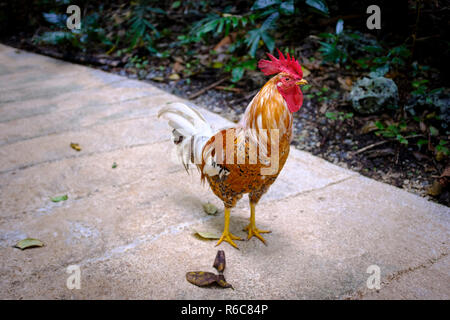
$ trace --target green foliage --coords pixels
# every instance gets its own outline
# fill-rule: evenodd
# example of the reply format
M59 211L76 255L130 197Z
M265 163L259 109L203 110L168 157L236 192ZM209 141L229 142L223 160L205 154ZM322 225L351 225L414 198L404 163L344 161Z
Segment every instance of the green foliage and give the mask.
M138 56L132 56L125 66L125 67L129 68L144 69L148 64L148 60Z
M161 36L156 27L151 21L154 15L164 15L167 13L165 11L159 8L149 7L149 0L142 0L134 6L132 17L128 20L129 30L127 33L127 37L129 42L129 48L134 48L144 46L151 52L154 53L156 52L153 45L154 39L158 39Z
M254 30L249 31L247 37L245 38L245 42L249 48L249 52L250 56L255 57L256 51L258 48L260 41L262 40L270 52L274 52L273 51L275 47L275 42L274 38L270 35L270 31L275 27L276 20L280 17L278 12L273 12L264 22L260 28L252 29Z
M36 42L41 43L53 45L66 44L73 44L74 46L78 46L78 41L74 33L70 32L60 31L48 31L50 32L45 32L35 40Z
M86 48L91 43L108 45L112 45L112 42L106 37L104 29L99 26L99 13L95 13L85 16L81 21L81 29L79 30L75 29L67 31L66 23L67 15L52 12L48 13L43 13L45 20L51 24L54 29L62 29L65 31L48 31L37 37L35 41L39 43L43 43L51 45L69 45L78 48Z
M231 32L229 31L237 30L246 26L249 22L254 24L254 16L250 15L246 16L235 15L224 13L220 15L215 13L207 15L209 16L195 23L190 33L190 39L193 41L198 41L206 35L212 33L217 36L223 34L226 36Z
M318 35L325 40L320 42L321 46L319 49L325 61L336 63L344 63L348 60L347 44L344 37L343 25L343 21L341 18L337 23L336 27L336 31L334 34L330 33L323 33Z
M306 0L306 4L316 10L317 12L328 16L329 14L329 10L326 1L322 0Z
M355 115L351 112L347 113L343 112L326 112L325 114L326 118L327 118L334 121L344 121L348 119L350 119Z
M254 58L257 50L262 42L270 52L273 52L275 45L275 41L272 33L277 27L277 22L280 17L293 15L295 11L294 0L283 1L277 0L256 0L251 9L255 14L255 20L258 19L264 18L264 21L259 28L248 31L245 41L249 50L248 53Z
M402 133L406 130L407 126L405 122L391 124L387 126L386 126L379 121L375 121L375 125L378 129L380 129L375 132L376 135L382 135L383 137L390 138L395 138L399 143L403 144L408 145L408 141Z
M225 66L224 71L227 72L231 72L231 80L234 84L235 83L242 79L246 70L255 70L256 68L257 60L245 55L242 60L234 57L232 57L227 65Z
M438 146L437 144L435 148L436 152L436 153L441 152L447 156L449 156L450 155L450 151L448 147L446 146L448 143L448 141L442 140L440 140Z

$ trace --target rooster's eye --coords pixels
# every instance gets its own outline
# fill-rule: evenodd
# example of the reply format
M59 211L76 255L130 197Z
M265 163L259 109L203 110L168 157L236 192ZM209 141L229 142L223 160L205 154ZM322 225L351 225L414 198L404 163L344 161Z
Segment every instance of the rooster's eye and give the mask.
M289 77L288 79L286 76L285 81L289 81Z

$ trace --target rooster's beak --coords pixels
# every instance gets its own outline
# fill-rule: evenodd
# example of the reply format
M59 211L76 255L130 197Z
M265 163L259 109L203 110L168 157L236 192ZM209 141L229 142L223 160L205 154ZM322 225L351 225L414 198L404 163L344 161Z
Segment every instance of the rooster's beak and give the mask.
M295 82L297 83L295 84L300 86L308 84L308 82L304 79L299 80L301 81Z

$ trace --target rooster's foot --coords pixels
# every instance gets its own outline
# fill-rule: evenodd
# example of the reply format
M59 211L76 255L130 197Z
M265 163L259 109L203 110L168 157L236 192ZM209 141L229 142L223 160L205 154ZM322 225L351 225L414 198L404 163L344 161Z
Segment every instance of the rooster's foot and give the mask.
M242 240L242 238L241 238L230 233L231 232L224 231L221 237L217 243L216 246L218 245L224 241L228 242L230 244L237 249L239 249L238 247L233 240Z
M261 233L269 233L272 231L265 230L261 230L257 228L256 227L254 224L250 223L244 230L244 231L248 231L248 235L247 240L251 239L254 236L261 240L265 245L266 243L265 239L261 236Z

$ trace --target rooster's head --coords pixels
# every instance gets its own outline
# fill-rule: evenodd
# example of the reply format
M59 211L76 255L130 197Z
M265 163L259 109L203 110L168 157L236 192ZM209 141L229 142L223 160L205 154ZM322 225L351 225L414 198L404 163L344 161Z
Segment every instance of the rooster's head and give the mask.
M275 81L278 90L284 99L290 112L295 112L299 110L303 102L303 95L299 86L307 84L307 81L303 79L303 74L301 66L294 57L290 57L288 52L286 59L281 52L277 49L279 56L279 60L269 53L267 54L270 60L259 60L258 66L265 75L271 75L276 74Z

